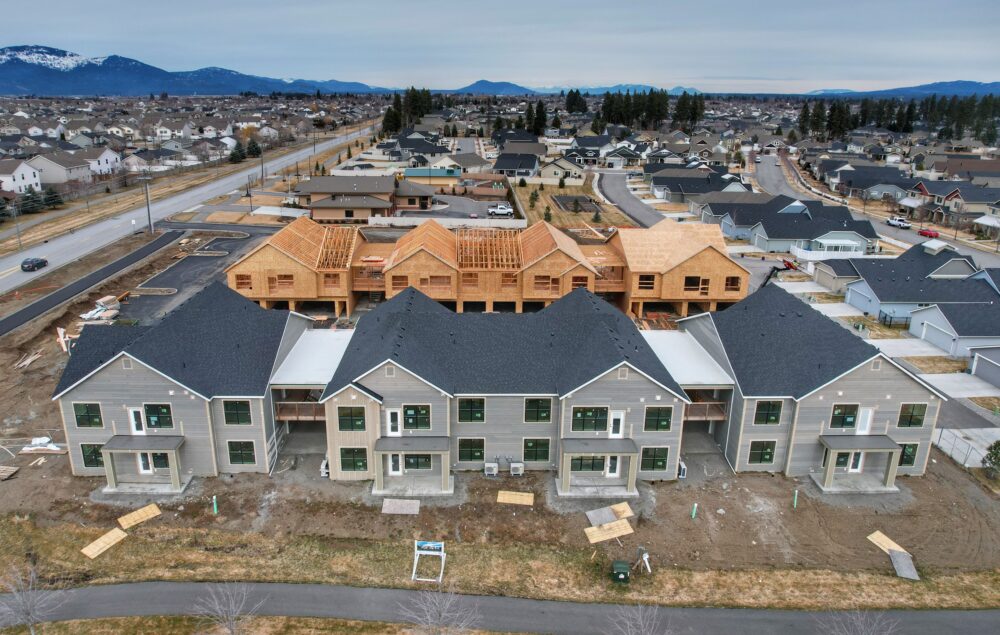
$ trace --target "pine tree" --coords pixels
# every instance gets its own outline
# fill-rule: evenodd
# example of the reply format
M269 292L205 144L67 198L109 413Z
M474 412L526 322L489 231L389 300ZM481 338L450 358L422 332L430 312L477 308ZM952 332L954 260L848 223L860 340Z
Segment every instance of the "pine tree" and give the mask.
M535 118L533 105L530 102L527 107L526 112L524 118L524 128L529 132L534 130L535 121L534 120Z
M261 148L255 139L250 139L247 145L246 152L247 157L260 157L262 153L262 149Z
M592 222L596 223L600 223L601 221L601 216L600 209L596 209L592 217Z
M545 222L551 222L552 220L552 216L550 206L547 205L544 209L544 211L543 218Z
M558 188L562 189L565 188L565 179L564 177L560 177L558 185Z
M54 208L63 205L63 200L58 192L51 186L48 186L43 193L43 203L45 207Z
M810 121L811 123L809 106L808 102L804 102L798 120L798 127L803 137L807 137L810 132Z
M547 115L545 106L542 100L538 100L535 110L535 114L532 129L532 133L537 136L543 136L547 122Z
M817 102L813 105L810 119L809 128L814 135L821 135L826 128L826 114L824 102Z
M18 207L20 213L25 214L37 213L44 209L44 204L42 199L33 187L29 186L27 190L21 195Z
M229 159L230 163L239 163L243 161L246 157L245 151L243 146L241 142L237 141L237 142L230 154Z
M552 127L557 129L561 128L561 124L562 124L561 120L558 115L559 114L555 114L552 119L551 125Z

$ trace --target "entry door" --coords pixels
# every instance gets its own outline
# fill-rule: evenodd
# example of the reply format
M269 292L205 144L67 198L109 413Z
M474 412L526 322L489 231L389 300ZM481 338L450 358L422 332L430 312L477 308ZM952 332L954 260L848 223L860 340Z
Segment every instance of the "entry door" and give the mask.
M606 468L605 473L606 477L611 478L620 477L620 457L616 455L606 456Z
M397 437L401 436L401 411L398 409L387 410L387 436L393 437Z
M863 465L863 461L864 453L859 451L852 454L850 466L848 470L849 472L856 473L861 472Z
M389 454L389 464L388 475L402 475L402 454Z
M609 438L622 438L623 434L624 411L612 411L610 415Z
M860 411L858 424L856 428L856 434L869 434L871 430L871 426L873 418L873 408L861 408Z
M128 408L129 416L131 434L136 435L146 435L146 430L143 416L143 412L141 408Z
M153 474L153 467L150 454L145 452L137 454L138 468L138 472L141 474Z

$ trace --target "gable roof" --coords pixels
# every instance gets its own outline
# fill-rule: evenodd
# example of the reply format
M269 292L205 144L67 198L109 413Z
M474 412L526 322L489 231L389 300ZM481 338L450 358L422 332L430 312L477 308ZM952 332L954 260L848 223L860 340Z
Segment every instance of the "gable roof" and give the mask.
M801 398L821 386L879 354L879 350L840 325L775 285L768 285L724 311L710 314L743 394L747 396L764 396Z
M881 302L960 303L991 302L997 300L998 294L986 281L974 278L954 279L930 278L931 274L952 260L965 260L973 270L978 268L971 257L960 254L949 248L939 250L929 248L935 241L928 241L914 246L894 259L851 259L852 266Z
M963 337L993 337L1000 336L1000 298L997 302L980 304L947 304L935 305L955 331L956 335Z
M323 394L322 400L332 396L387 361L406 369L433 386L450 394L549 394L564 396L621 364L627 364L684 400L688 398L632 323L621 312L584 289L577 289L537 313L513 314L457 314L410 287L377 308L361 320L337 370Z
M350 266L351 258L358 241L358 230L354 227L327 225L320 224L306 217L300 217L270 237L253 251L258 250L268 245L275 248L304 265L316 271L345 269ZM236 264L247 258L243 257Z
M714 249L728 259L728 254L720 226L714 224L667 222L658 223L647 229L633 228L619 228L617 234L621 242L623 254L630 270L634 272L650 272L665 273L706 249Z
M220 283L214 282L169 314L155 326L141 328L126 326L85 327L55 390L54 399L121 353L125 353L206 399L222 396L262 396L266 394L272 368L285 327L290 315L288 311L266 310Z
M548 223L543 221L532 225L520 233L520 238L523 262L523 267L526 268L537 262L554 251L558 250L577 261L588 269L596 273L596 269L586 258L577 242L564 233Z
M390 269L421 250L426 251L454 269L458 269L457 248L457 239L454 234L432 219L428 219L402 236L396 243L395 247L385 263L384 270Z

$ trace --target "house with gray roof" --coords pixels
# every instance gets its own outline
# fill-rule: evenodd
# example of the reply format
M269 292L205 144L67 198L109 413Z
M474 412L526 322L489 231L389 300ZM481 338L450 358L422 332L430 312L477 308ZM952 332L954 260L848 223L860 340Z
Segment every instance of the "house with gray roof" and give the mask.
M971 357L975 348L990 346L1000 346L1000 296L997 296L996 301L987 303L961 304L936 304L911 311L910 333L939 347L949 356L960 357Z

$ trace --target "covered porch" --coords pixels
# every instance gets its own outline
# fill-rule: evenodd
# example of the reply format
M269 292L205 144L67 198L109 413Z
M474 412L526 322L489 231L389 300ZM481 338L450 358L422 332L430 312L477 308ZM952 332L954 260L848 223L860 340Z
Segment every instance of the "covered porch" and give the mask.
M639 450L633 439L596 438L592 439L563 439L561 443L560 459L556 490L559 496L591 498L613 498L638 496L636 485L639 462Z
M149 493L172 494L183 492L190 481L190 477L182 480L179 451L186 438L178 435L114 435L100 448L106 475L107 485L104 491L108 493ZM136 474L122 473L116 463L116 458L127 454L135 458ZM161 476L165 470L167 477Z
M886 435L820 435L820 442L824 449L824 465L822 474L811 474L813 479L824 493L888 493L900 491L894 484L902 447ZM871 469L866 470L865 461L871 462Z
M377 440L374 447L375 475L372 494L376 496L403 496L414 497L451 495L454 491L454 479L450 469L450 441L449 437L425 436L409 436L405 437L383 437Z

